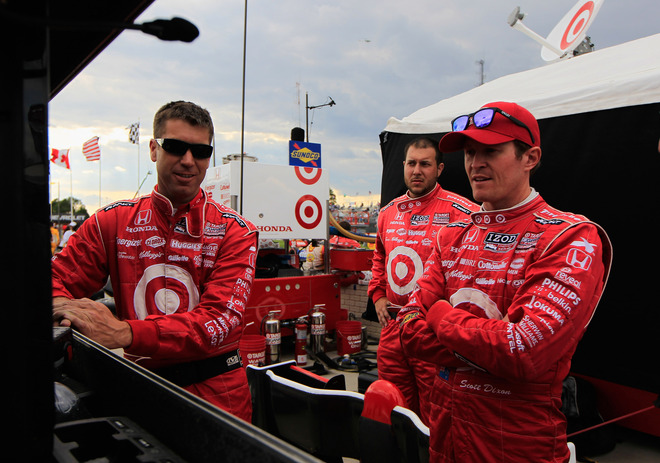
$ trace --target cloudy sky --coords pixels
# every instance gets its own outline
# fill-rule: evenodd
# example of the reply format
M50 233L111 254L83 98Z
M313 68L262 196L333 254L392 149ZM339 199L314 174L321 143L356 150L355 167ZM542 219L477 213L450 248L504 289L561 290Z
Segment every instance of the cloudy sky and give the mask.
M547 65L541 57L541 46L507 24L507 17L517 5L526 15L523 24L545 38L578 0L474 0L470 3L444 0L249 0L247 8L247 42L245 88L244 151L266 164L286 165L291 128L309 126L309 140L322 145L323 167L329 171L330 184L341 202L378 202L382 169L379 137L389 117L402 118L424 107L505 75ZM50 103L50 148L70 149L71 171L51 164L51 197L79 197L91 212L106 202L134 196L143 181L140 193L148 193L156 182L155 170L148 153L153 114L165 102L181 99L196 102L209 110L215 122L217 164L225 154L240 153L245 0L157 0L136 22L180 16L196 24L201 34L193 43L165 42L136 31L125 31ZM597 50L660 32L658 0L605 0L588 33ZM82 155L82 143L93 135L100 136L101 162L87 162ZM141 126L141 144L129 144L127 127L137 121ZM305 107L326 104L331 97L337 104L307 111Z

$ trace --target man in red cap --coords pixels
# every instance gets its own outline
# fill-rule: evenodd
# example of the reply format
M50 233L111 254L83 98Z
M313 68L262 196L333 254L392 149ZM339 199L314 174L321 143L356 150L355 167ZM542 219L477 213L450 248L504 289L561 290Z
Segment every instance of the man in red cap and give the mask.
M451 131L440 140L442 152L464 151L464 162L475 200L483 206L467 220L450 224L439 231L437 241L417 287L399 316L402 345L409 356L432 361L439 367L431 396L431 460L446 462L567 462L570 456L566 440L566 422L561 410L562 381L569 374L571 358L588 325L605 286L611 262L611 245L605 232L588 218L551 208L530 185L530 176L541 160L540 133L537 121L527 109L510 102L491 102L472 114L456 117Z

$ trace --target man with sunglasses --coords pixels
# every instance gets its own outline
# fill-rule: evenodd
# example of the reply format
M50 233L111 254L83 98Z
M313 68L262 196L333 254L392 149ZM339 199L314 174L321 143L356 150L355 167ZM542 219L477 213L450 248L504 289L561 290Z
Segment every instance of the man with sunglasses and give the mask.
M583 216L560 211L548 205L531 186L530 176L541 160L540 133L537 121L527 109L510 102L492 102L472 114L454 119L454 130L441 138L440 149L444 152L464 151L464 164L475 198L483 206L468 219L440 229L436 245L408 305L400 312L401 340L407 355L433 362L439 369L434 382L431 409L431 460L445 462L569 462L565 418L561 411L562 382L569 373L572 356L591 319L606 283L613 253L606 232Z
M111 349L122 348L126 357L225 410L247 421L251 422L251 401L247 380L237 348L242 333L244 312L254 275L258 234L254 226L235 212L212 201L200 187L212 156L213 124L208 111L190 102L176 101L165 105L156 112L153 125L154 137L150 142L150 154L158 173L157 185L151 194L136 199L116 202L101 209L82 224L65 249L52 259L53 307L54 324L72 326L86 336ZM116 316L102 303L87 299L106 284L109 275L116 306Z
M374 303L381 329L377 355L378 377L396 384L406 399L408 408L418 414L424 423L428 425L428 399L436 369L434 365L423 361L410 361L402 351L399 336L399 327L395 320L397 311L406 304L417 280L422 274L424 262L431 253L437 231L449 223L467 217L479 207L467 199L442 188L437 180L445 167L436 141L425 137L412 139L404 148L404 182L408 191L379 210L378 229L372 267L372 278L369 284L368 293Z

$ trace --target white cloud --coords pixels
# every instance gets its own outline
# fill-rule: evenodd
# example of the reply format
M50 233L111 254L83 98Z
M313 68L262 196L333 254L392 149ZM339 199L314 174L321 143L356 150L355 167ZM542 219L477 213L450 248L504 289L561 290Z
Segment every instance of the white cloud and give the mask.
M417 109L477 86L481 77L478 60L484 60L485 80L543 65L538 44L506 25L507 16L518 4L527 15L523 23L544 37L576 2L572 0L543 1L539 0L454 2L447 0L413 0L406 2L387 0L250 0L248 7L244 150L264 163L285 164L291 127L304 126L307 112L310 124L310 141L321 143L325 168L329 169L332 188L347 195L379 194L381 169L379 136L389 117L403 118ZM102 198L132 197L141 179L147 178L141 191L147 193L156 181L147 147L153 114L163 103L176 99L192 100L208 108L215 120L217 157L240 152L244 1L157 0L137 21L182 16L198 26L201 36L190 44L160 41L135 31L125 31L50 103L50 146L59 148L72 147L73 176L57 166L51 169L52 180L74 188L73 194L94 210L99 204L98 174L81 175L81 144L94 134L102 137ZM623 2L605 1L589 33L598 49L657 33L657 19L660 7L656 0ZM130 145L126 126L140 120L142 146ZM305 112L305 94L309 95L309 105L320 105L330 97L338 104Z

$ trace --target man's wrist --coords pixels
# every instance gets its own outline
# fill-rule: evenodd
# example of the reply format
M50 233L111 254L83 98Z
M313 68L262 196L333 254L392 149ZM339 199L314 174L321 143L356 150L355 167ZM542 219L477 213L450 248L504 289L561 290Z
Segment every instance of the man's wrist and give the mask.
M133 332L131 326L128 322L124 321L116 337L116 340L119 345L118 347L125 348L130 347L133 341Z

